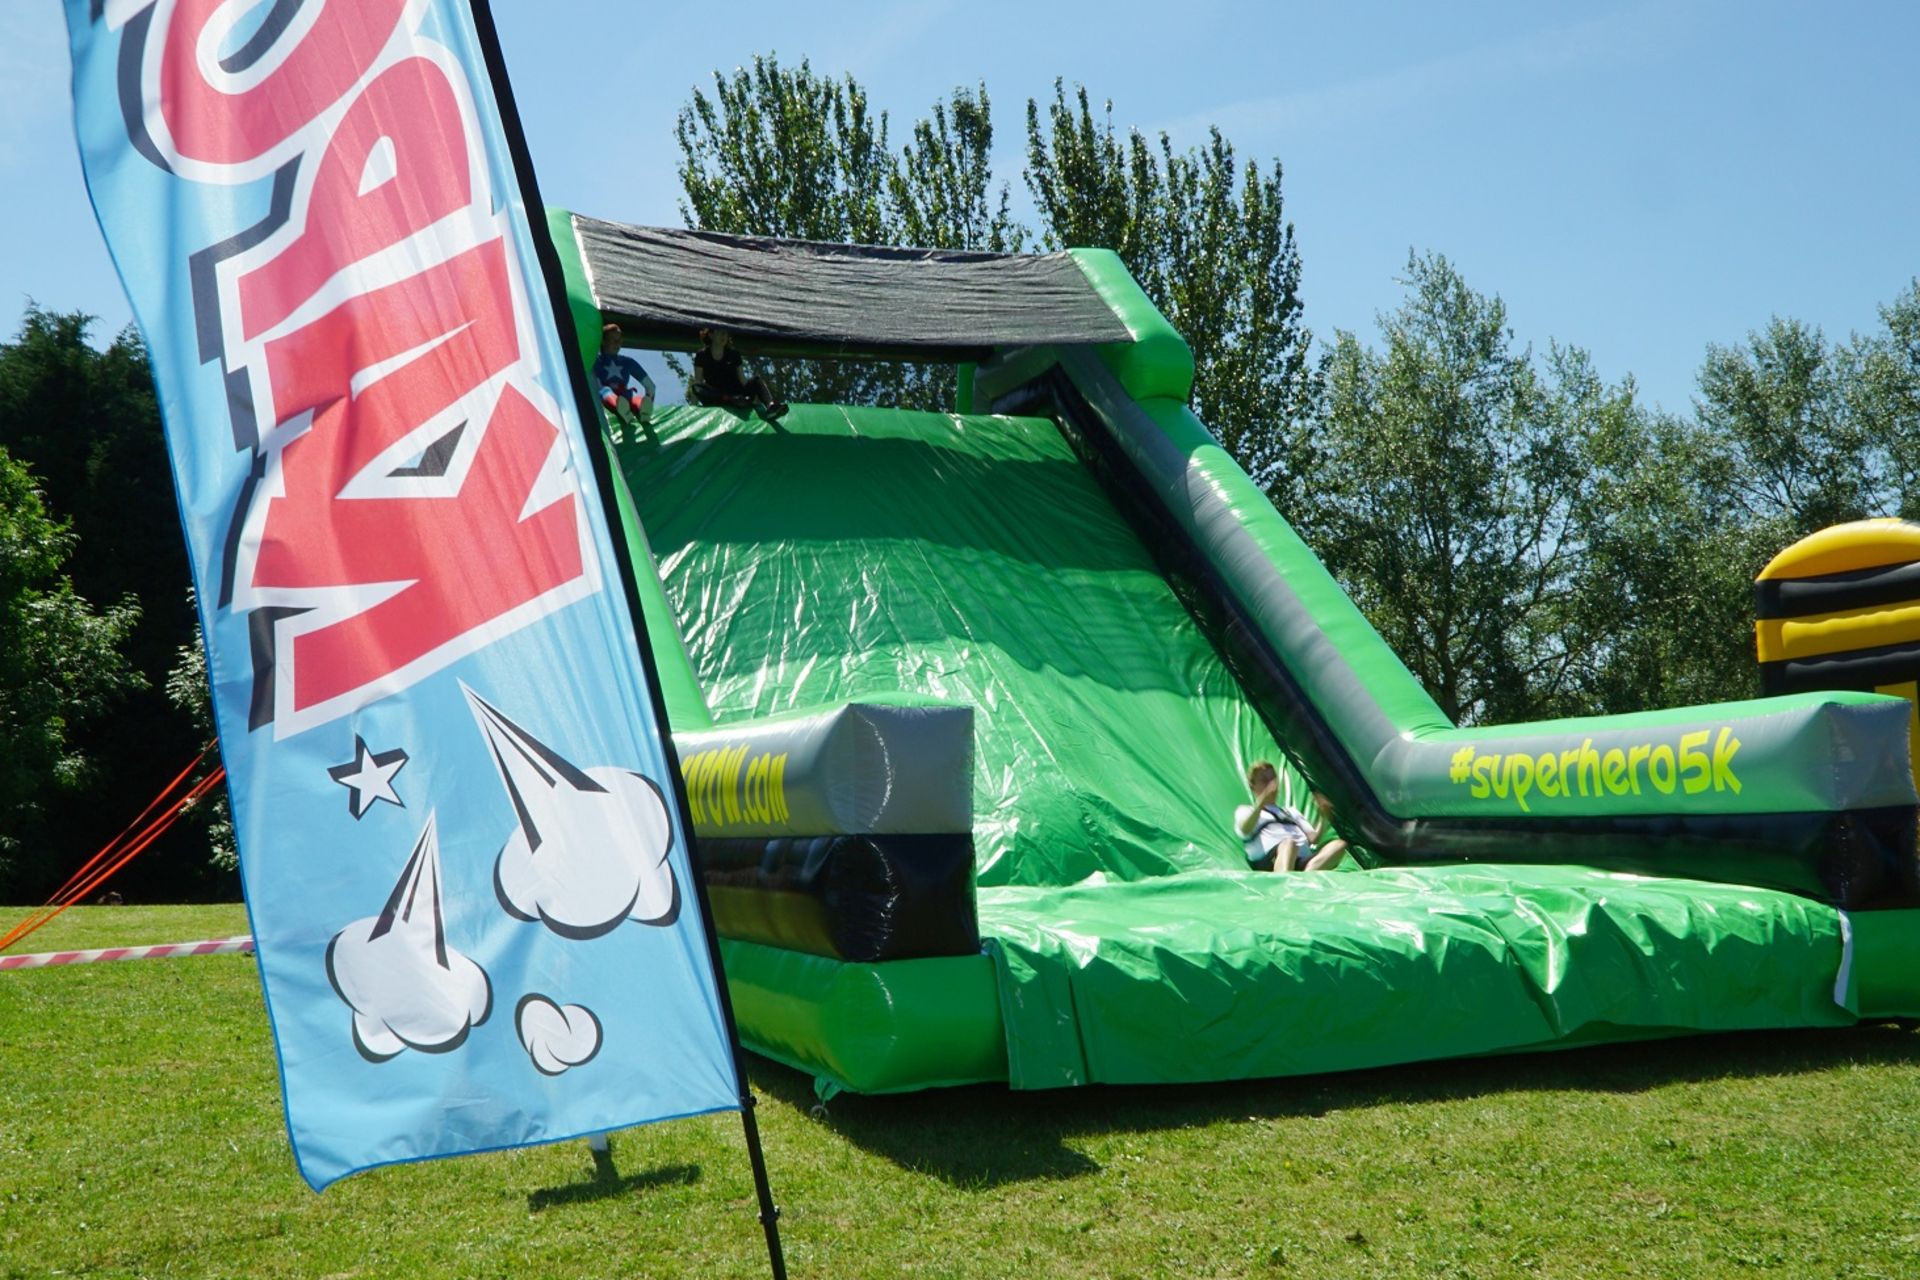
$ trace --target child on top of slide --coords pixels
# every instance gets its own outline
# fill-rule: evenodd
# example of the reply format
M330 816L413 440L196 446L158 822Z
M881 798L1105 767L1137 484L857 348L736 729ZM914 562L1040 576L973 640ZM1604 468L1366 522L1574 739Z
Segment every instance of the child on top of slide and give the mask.
M640 363L622 353L623 332L617 323L603 325L601 351L592 368L592 375L607 413L615 442L622 440L620 408L624 405L634 425L650 423L655 395L655 385Z

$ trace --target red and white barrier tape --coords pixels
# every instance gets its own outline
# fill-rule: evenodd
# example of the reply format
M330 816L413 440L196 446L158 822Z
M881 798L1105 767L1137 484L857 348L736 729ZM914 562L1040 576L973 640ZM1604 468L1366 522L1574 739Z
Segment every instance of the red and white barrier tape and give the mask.
M140 959L209 955L253 952L253 940L249 935L229 938L182 943L0 956L0 971Z

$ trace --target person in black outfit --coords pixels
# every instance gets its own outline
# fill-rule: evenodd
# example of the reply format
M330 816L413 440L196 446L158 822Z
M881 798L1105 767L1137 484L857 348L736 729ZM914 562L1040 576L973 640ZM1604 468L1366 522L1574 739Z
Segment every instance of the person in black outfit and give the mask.
M689 396L699 404L747 410L757 408L766 422L775 422L788 411L788 405L776 399L764 378L757 376L747 377L739 351L732 347L730 334L723 329L703 328L698 333L705 345L694 356Z

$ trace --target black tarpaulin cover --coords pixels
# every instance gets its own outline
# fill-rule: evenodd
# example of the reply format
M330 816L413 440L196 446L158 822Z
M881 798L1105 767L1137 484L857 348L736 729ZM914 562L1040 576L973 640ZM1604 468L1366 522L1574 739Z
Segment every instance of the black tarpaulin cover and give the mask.
M1068 254L1012 254L857 246L620 225L574 214L575 233L598 307L639 334L689 340L702 325L721 326L755 349L822 348L844 352L968 358L995 346L1128 341L1130 333Z

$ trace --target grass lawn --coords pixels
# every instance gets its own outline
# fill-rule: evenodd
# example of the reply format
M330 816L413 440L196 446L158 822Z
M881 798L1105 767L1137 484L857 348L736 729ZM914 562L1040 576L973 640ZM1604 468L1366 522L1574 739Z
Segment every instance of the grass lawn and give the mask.
M1370 1276L1912 1276L1920 1273L1920 1037L1896 1027L1726 1036L1203 1088L1109 1089L1023 1094L988 1087L876 1100L842 1096L818 1119L805 1077L755 1059L752 1072L791 1271L797 1277ZM286 1142L267 1027L251 957L214 957L0 974L0 1276L490 1277L751 1276L766 1273L737 1117L710 1117L617 1134L610 1160L598 1166L582 1143L373 1171L314 1196L297 1177ZM197 939L246 932L240 907L77 908L34 937L24 950Z

